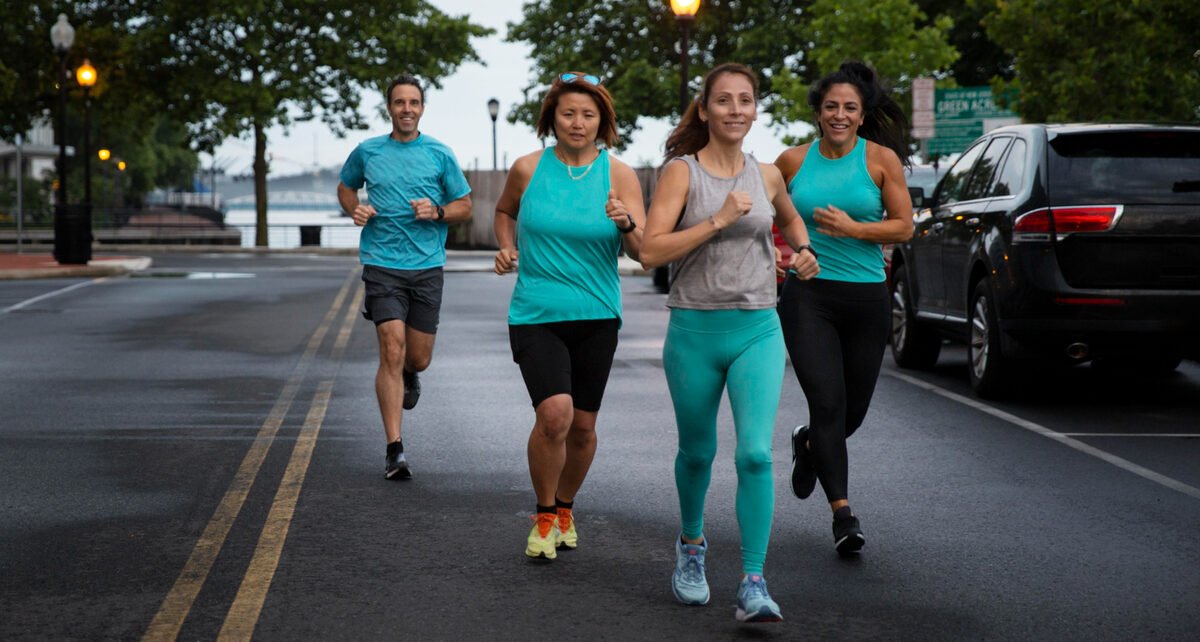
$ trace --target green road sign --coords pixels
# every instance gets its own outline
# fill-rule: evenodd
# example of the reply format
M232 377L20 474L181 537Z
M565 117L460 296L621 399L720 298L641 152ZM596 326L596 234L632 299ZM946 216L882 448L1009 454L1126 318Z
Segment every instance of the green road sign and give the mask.
M1019 123L1019 118L1013 112L998 108L993 100L991 88L986 86L951 89L937 89L935 99L935 136L928 141L927 153L943 155L963 152L968 145L984 133L1000 126Z

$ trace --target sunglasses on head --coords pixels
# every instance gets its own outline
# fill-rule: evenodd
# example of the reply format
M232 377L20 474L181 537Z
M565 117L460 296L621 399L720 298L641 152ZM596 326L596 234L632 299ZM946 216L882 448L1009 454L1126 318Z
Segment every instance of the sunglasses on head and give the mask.
M601 79L595 75L587 74L580 74L568 72L560 75L558 79L564 83L572 83L581 80L593 85L601 85Z

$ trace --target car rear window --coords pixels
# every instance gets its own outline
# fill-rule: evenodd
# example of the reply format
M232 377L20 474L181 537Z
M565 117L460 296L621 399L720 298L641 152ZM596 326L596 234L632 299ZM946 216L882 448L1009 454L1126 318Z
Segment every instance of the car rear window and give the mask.
M1051 140L1048 164L1050 176L1050 197L1053 204L1126 203L1200 203L1200 131L1096 132L1061 134Z

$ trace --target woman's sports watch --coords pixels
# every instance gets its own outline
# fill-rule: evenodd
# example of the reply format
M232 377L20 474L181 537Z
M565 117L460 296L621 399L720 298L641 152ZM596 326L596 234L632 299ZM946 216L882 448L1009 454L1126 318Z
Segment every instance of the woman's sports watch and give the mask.
M815 259L820 260L818 255L811 245L807 244L803 244L795 248L795 253L798 253L802 251L806 250L812 254Z
M437 212L436 220L440 221L444 220L445 216L444 208L438 204L436 207L436 214Z

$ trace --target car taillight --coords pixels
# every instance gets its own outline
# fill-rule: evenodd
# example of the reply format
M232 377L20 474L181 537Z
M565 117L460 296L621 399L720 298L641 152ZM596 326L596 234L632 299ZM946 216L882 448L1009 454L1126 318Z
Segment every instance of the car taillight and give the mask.
M1074 232L1097 232L1110 230L1120 209L1116 206L1090 206L1084 207L1051 208L1055 233L1062 234Z
M1122 210L1120 205L1104 205L1102 206L1076 206L1045 208L1029 212L1018 218L1014 225L1014 233L1023 235L1046 234L1054 233L1059 235L1080 232L1100 232L1112 229Z

